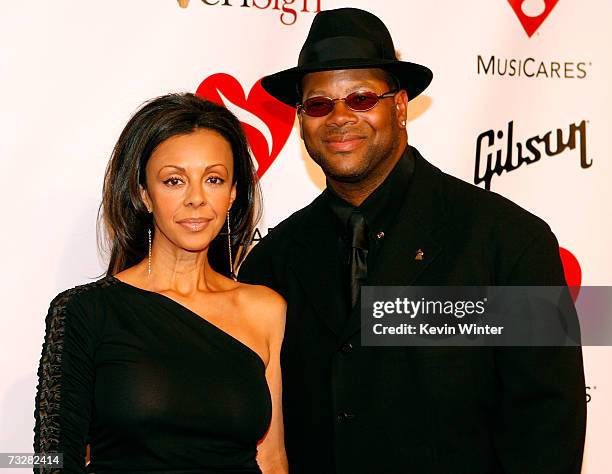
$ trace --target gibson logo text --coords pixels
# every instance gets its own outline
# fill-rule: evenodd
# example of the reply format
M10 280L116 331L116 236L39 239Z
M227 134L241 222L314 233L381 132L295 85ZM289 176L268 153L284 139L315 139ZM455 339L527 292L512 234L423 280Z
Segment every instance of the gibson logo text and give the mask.
M570 124L565 141L563 130L557 129L555 135L550 131L541 136L537 135L527 139L524 143L514 141L514 121L509 121L505 135L506 140L501 141L504 137L504 131L489 130L482 133L477 137L474 182L477 185L484 182L486 189L490 189L493 176L508 172L514 171L524 164L532 164L540 160L543 156L552 157L560 154L567 150L574 150L578 145L580 153L580 165L583 170L592 166L592 159L587 158L587 144L586 140L587 122L583 120L578 124Z

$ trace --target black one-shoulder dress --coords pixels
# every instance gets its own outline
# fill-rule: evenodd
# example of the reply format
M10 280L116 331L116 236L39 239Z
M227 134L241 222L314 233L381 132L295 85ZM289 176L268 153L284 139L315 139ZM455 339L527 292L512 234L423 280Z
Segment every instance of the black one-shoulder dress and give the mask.
M62 452L65 456L63 473L92 472L98 474L129 472L229 474L261 473L255 459L257 443L267 431L271 417L271 400L265 377L265 363L253 350L219 328L168 297L131 286L113 277L106 278L63 292L52 301L46 320L46 334L38 373L39 379L36 396L34 449L36 453ZM90 465L85 466L85 446L90 443Z

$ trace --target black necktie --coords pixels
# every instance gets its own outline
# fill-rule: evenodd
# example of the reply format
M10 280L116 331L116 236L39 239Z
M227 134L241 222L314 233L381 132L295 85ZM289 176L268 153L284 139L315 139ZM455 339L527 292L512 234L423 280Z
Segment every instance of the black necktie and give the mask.
M351 248L349 258L351 309L355 308L360 296L360 287L367 275L367 262L368 244L367 225L363 214L358 210L354 210L351 214L348 223L348 231L349 241Z

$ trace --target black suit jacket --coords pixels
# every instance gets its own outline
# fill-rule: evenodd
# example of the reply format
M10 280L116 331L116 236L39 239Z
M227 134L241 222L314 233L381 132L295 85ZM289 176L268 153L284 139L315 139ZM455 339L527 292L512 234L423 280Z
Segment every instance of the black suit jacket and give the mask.
M278 225L251 251L240 272L241 281L266 285L281 293L288 302L287 322L282 354L284 416L290 473L385 474L421 473L468 474L509 473L580 473L585 432L586 406L581 348L469 348L361 347L359 314L345 321L344 310L333 297L339 269L334 264L337 248L333 217L323 195ZM415 161L413 180L394 225L390 229L367 283L376 285L565 285L556 239L546 223L497 194L477 188L444 173L424 160L414 148L410 149ZM423 260L414 259L418 249L423 251Z

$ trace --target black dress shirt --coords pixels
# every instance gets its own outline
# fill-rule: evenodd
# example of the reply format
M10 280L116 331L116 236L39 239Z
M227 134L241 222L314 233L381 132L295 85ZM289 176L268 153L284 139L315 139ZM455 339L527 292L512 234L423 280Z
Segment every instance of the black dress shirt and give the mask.
M347 314L350 309L349 301L350 287L348 263L350 248L348 240L348 221L352 212L357 209L364 215L368 228L368 236L369 244L367 261L369 274L375 266L377 257L389 231L397 217L398 211L411 182L414 170L414 159L408 146L393 169L385 179L365 200L361 205L356 207L339 197L329 185L325 191L330 209L337 218L338 256L337 264L343 267L341 274L346 276L345 280L338 283L337 287L342 289L338 296L346 302Z

